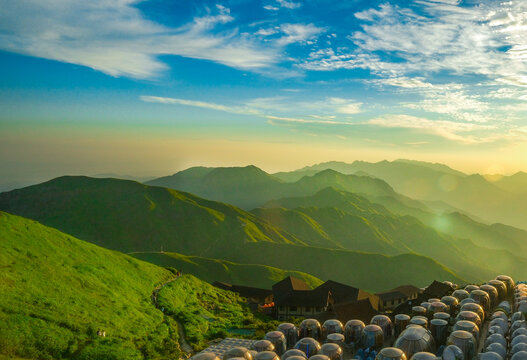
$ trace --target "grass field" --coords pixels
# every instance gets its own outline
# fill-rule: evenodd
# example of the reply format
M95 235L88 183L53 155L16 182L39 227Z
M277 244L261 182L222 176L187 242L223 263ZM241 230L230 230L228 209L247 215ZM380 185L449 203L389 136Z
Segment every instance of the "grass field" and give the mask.
M208 340L229 335L229 329L251 329L255 332L249 338L262 338L266 332L276 329L278 322L271 319L261 314L252 313L245 302L235 293L218 289L207 283L203 282L191 275L184 275L176 281L167 285L160 291L158 300L160 306L164 307L167 314L171 314L183 323L187 340L196 351L205 348Z
M0 308L0 358L57 359L178 359L180 352L175 318L164 314L153 306L150 298L154 288L175 276L171 271L115 251L108 250L80 240L31 220L0 212ZM262 320L256 319L236 294L214 288L194 277L186 276L160 290L159 300L169 312L175 314L182 322L194 345L203 346L205 339L220 333L231 327L248 326L261 329L266 326ZM203 328L203 314L208 314L216 319L212 327ZM217 298L221 307L221 314L216 314L212 306ZM108 335L104 338L97 336L97 329L104 329Z

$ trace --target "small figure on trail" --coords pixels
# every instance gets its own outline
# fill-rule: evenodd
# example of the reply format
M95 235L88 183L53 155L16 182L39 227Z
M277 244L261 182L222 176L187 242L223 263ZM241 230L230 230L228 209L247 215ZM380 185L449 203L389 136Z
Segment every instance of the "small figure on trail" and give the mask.
M97 331L97 336L101 336L101 331L99 328Z
M102 332L102 337L106 337L106 333L104 329Z

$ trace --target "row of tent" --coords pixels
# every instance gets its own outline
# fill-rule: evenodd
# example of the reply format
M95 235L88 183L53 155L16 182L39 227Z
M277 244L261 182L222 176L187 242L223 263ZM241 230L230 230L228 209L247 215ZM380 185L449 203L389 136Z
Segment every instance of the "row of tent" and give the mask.
M336 319L327 320L321 325L316 319L306 319L297 327L290 323L280 324L276 330L266 334L264 339L254 342L251 349L235 347L227 351L222 360L307 360L342 360L345 353L351 353L354 358L360 360L432 360L440 358L444 360L472 360L476 355L482 360L527 360L527 324L524 317L527 312L527 285L520 283L516 285L510 276L501 275L481 286L468 285L463 289L453 289L452 293L440 299L432 298L412 308L411 314L396 314L393 319L385 315L375 315L367 326L361 320L350 320L344 325ZM477 354L477 347L480 340L480 330L486 318L490 320L489 335L484 344L484 353ZM198 353L192 360L219 360L214 353Z

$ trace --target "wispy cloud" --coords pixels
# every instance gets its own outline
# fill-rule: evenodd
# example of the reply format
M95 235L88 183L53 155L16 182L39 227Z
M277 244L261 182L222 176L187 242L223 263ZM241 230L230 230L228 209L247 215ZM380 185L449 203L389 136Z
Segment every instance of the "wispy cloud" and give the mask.
M263 43L258 35L240 32L229 9L221 5L179 27L169 27L145 18L135 6L136 0L109 1L105 0L72 0L68 1L58 0L37 1L31 0L0 0L0 49L33 56L86 66L113 76L124 76L136 78L154 78L167 69L167 65L158 58L162 55L174 55L212 61L238 69L263 72L274 67L283 59L283 48L289 44L314 36L321 30L313 25L289 24L283 29L284 37ZM282 6L292 6L297 3L283 2Z
M278 11L279 9L278 7L270 5L265 5L263 8L270 11Z
M236 114L251 115L273 120L279 121L312 124L353 124L348 119L349 115L356 114L362 112L361 104L351 99L347 99L332 97L323 100L310 102L292 101L286 97L255 98L244 102L243 104L230 106L208 102L176 98L152 96L140 96L141 101L153 103L190 106ZM307 112L303 117L280 115L290 113L292 109L304 108ZM338 119L339 116L345 116L345 119Z
M259 111L252 107L240 106L229 106L208 102L166 97L148 96L141 96L140 99L145 102L154 103L177 105L182 105L196 107L225 112L237 114L254 115L262 115Z
M490 104L479 99L479 96L469 95L463 89L451 90L447 87L440 88L430 87L428 91L423 93L425 98L421 101L403 104L406 108L418 109L438 114L447 114L457 119L472 122L488 122L491 118L489 115Z
M277 0L277 2L281 7L290 9L294 9L298 8L302 6L302 3L300 2L291 1L287 0Z
M459 1L416 1L421 7L418 12L414 6L406 8L386 3L376 8L368 9L354 14L361 23L362 30L349 34L349 40L354 46L347 49L343 47L318 50L313 52L308 60L300 64L302 68L312 70L354 69L358 68L367 69L384 78L400 78L417 74L429 74L444 71L463 76L473 74L484 76L495 81L502 81L512 85L527 86L527 2L520 0L514 0L506 2L485 1L477 6L462 6Z
M382 127L412 129L422 132L434 135L457 142L467 144L471 144L495 141L495 137L478 137L467 133L482 130L492 130L494 126L471 123L464 123L442 120L432 120L424 118L406 115L386 115L386 116L375 118L367 121L368 124Z
M299 118L283 117L268 115L265 118L269 119L270 123L279 122L291 123L302 124L308 124L331 125L345 125L349 126L358 124L348 121L323 120L319 119L311 119Z
M277 40L280 45L287 45L293 43L299 43L304 42L315 37L325 30L312 24L284 24L280 26L280 29L285 35Z

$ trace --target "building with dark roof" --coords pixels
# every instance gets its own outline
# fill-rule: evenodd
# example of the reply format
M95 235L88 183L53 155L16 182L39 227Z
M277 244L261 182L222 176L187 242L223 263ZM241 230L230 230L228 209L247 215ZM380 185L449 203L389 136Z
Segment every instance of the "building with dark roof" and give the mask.
M427 299L430 298L442 298L443 296L450 295L450 294L453 290L452 286L443 282L440 282L436 280L434 280L428 287L424 289L423 293Z
M378 313L379 303L379 299L377 296L351 286L329 280L312 290L310 290L307 284L301 280L293 277L288 277L273 286L273 292L276 311L276 317L280 320L286 320L292 316L312 317L323 320L325 316L331 316L328 318L335 318L336 314L334 309L339 309L340 313L349 312L354 312L358 314L362 311L368 316L371 314ZM342 304L348 304L344 306L339 306Z
M420 293L420 289L414 286L410 285L405 285L394 288L388 291L376 294L380 299L380 310L385 311L391 311L399 305L410 300L416 299Z
M311 290L307 284L303 280L289 276L272 286L273 297L274 299L276 316L278 320L287 320L290 316L312 317L319 313L324 312L334 301L330 291L324 288Z
M380 313L379 304L379 298L372 294L371 296L355 301L334 304L329 312L327 312L318 317L319 321L324 321L331 318L339 320L344 323L352 319L357 319L369 324L371 318Z

